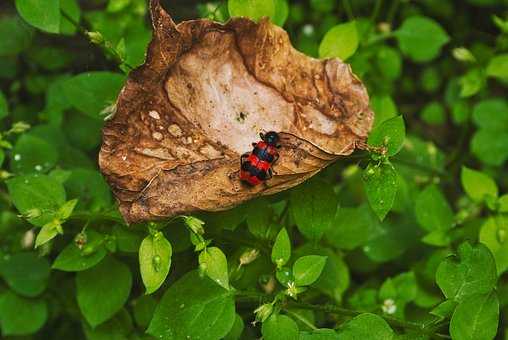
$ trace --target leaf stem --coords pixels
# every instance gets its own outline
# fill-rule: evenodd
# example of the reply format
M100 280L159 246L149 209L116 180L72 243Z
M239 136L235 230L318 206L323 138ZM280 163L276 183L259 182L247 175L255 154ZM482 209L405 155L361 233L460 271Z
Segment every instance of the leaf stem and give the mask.
M307 319L301 315L299 315L299 314L287 309L284 309L286 313L292 316L300 321L311 329L313 330L317 330L318 328Z

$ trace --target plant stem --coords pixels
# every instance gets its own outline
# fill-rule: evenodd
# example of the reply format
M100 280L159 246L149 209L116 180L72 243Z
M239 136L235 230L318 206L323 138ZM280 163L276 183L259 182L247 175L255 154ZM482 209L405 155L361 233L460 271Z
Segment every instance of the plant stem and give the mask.
M349 21L355 20L355 16L354 16L351 4L349 0L343 0L343 6Z
M376 21L380 11L383 1L384 0L376 0L375 6L372 13L371 18L370 20L374 25Z
M427 166L415 163L398 158L390 158L390 161L417 169L438 177L449 180L452 178L449 174L439 170L428 167Z
M390 7L388 11L387 20L388 23L392 24L394 18L400 2L400 0L393 0Z
M307 319L304 317L290 310L286 310L285 308L285 312L290 315L297 319L313 330L317 330L318 328Z

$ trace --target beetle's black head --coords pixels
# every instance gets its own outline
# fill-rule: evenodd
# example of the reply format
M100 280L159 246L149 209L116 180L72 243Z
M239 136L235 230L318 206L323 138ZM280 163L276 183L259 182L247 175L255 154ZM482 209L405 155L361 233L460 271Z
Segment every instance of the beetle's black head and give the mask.
M267 133L264 136L263 140L269 145L276 147L278 144L280 139L278 133L274 132L275 131L271 131Z

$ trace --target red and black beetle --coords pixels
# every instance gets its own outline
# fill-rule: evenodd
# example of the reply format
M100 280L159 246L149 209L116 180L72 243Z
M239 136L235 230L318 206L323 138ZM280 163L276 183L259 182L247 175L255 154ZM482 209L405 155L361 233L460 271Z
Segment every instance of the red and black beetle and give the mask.
M260 133L261 141L252 144L253 148L252 152L243 154L241 157L240 179L245 182L253 186L257 185L271 178L272 176L272 170L271 168L274 162L276 162L279 157L277 150L280 146L279 142L280 138L276 132L272 131L265 134Z

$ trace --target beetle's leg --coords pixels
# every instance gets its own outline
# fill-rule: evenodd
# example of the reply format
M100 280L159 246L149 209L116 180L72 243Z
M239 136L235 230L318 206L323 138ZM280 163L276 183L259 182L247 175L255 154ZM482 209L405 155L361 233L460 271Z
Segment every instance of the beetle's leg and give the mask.
M269 168L267 172L268 175L267 180L271 179L273 177L273 173L271 168Z
M259 135L262 141L263 140L264 142L265 136L265 135L262 131Z
M258 146L257 145L257 143L253 142L252 145L254 147Z

